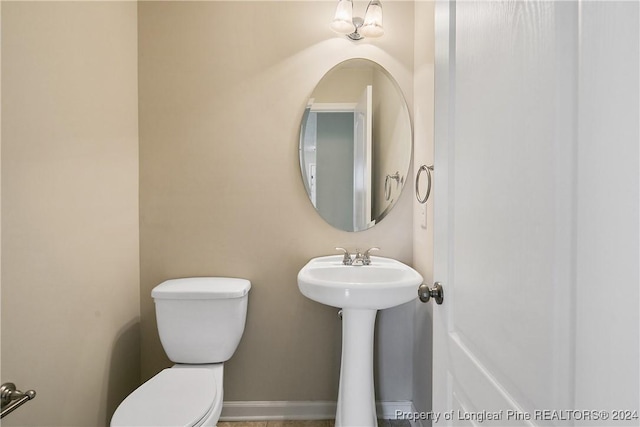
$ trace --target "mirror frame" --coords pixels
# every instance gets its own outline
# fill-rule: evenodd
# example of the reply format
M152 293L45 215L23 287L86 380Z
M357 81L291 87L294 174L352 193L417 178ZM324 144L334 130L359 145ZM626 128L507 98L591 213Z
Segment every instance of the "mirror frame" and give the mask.
M318 82L309 96L309 101L302 115L300 126L298 146L298 154L301 177L309 200L318 214L330 225L343 231L352 232L364 231L374 226L387 216L401 197L411 165L413 150L413 126L408 103L400 86L391 73L385 67L370 59L357 57L342 61L329 69ZM389 129L393 128L392 134L396 138L388 137L392 141L385 144L371 132L371 136L369 144L371 154L364 154L369 158L367 167L369 176L365 171L363 182L371 181L369 187L365 192L371 193L363 198L364 202L355 200L362 195L356 189L353 193L358 195L352 195L354 206L364 206L365 212L352 213L354 218L351 226L339 225L319 209L312 193L310 180L315 178L308 178L306 151L310 151L305 141L308 136L307 129L309 122L309 117L312 112L341 112L339 105L347 104L345 102L327 102L322 95L319 108L316 99L319 89L331 84L338 85L331 80L336 80L336 73L349 69L366 69L373 75L384 76L384 83L379 81L378 86L385 86L386 92L391 92L394 99L389 102L381 102L381 98L376 98L376 105L371 110L376 111L378 116L385 105L395 104L393 113L396 118L392 126L386 125ZM392 166L393 170L375 170L372 166L372 158L377 157L379 167L382 148L386 148L385 153L393 150L397 153L398 165ZM383 123L372 115L370 130L376 122ZM370 88L374 85L374 78L370 76ZM358 121L357 114L354 109L354 122ZM339 198L338 194L332 192L332 197ZM312 111L314 102L316 103L316 111ZM355 147L355 153L363 151ZM371 99L375 95L370 91ZM313 152L317 146L312 146ZM372 107L373 101L368 104ZM396 133L401 134L399 139ZM398 120L402 122L399 126ZM368 208L364 205L370 204ZM355 124L354 129L359 125ZM380 129L385 125L381 124Z

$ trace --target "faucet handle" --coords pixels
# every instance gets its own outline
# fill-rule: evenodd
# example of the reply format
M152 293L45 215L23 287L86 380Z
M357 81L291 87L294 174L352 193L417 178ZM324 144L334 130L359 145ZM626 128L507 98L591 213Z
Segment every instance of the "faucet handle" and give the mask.
M337 247L334 249L338 250L342 250L344 254L342 262L345 265L351 265L352 263L351 255L347 249L341 247Z
M363 258L364 258L363 263L366 265L370 265L371 262L370 257L370 253L373 251L377 251L381 249L378 247L372 247L365 251Z

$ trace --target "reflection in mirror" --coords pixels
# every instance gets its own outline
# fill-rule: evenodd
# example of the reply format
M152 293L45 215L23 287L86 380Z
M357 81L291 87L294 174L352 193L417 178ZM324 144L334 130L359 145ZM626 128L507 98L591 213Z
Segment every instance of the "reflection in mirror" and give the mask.
M301 126L299 151L302 176L308 196L319 214L331 225L345 231L360 231L372 227L386 216L396 203L401 193L409 167L412 143L410 119L407 106L398 85L388 72L378 64L364 59L351 59L337 65L324 76L313 92L303 115Z

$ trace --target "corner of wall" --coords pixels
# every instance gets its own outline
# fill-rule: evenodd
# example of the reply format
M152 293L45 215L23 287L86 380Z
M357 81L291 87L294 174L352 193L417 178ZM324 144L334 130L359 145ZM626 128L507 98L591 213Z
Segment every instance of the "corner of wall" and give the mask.
M433 135L434 123L434 2L415 1L414 79L414 177L421 165L432 165L434 145ZM431 408L432 333L432 306L423 304L417 301L415 316L414 362L413 371L413 402L416 410L427 413ZM427 200L426 204L420 204L414 197L413 224L413 265L423 276L425 283L433 283L433 199ZM414 179L409 182L413 190ZM426 228L422 221L426 215Z

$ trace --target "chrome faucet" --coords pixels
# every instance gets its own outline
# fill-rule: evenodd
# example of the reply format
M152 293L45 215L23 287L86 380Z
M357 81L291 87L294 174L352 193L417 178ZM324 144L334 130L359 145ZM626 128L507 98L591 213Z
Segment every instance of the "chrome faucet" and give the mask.
M347 249L339 247L336 247L336 250L343 250L344 254L342 262L343 265L366 266L371 264L370 254L372 251L379 250L378 246L370 248L363 253L361 253L359 249L356 249L356 253L353 259Z
M353 261L350 254L347 249L341 247L337 247L334 249L338 250L342 250L344 252L343 257L342 264L345 265L352 265Z
M365 258L363 254L361 253L359 249L356 249L356 253L352 263L352 265L360 266L365 265Z
M377 251L381 249L377 247L372 247L365 251L363 261L363 265L369 265L371 264L370 253L373 251Z

